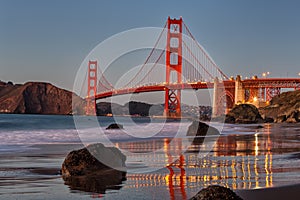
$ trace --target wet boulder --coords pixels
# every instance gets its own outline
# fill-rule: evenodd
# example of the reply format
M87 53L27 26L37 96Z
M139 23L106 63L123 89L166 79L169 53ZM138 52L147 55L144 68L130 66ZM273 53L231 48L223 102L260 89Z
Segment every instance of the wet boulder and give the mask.
M237 195L231 190L228 188L221 186L215 185L211 185L213 186L208 186L208 187L201 190L193 197L189 200L242 200L242 198Z
M111 169L115 169L120 171L124 171L126 166L125 164L126 156L121 153L121 151L114 147L106 147L100 143L96 143L98 144L93 144L81 149L70 152L65 159L62 165L62 175L66 177L71 176L90 175L94 175L101 174L104 170Z
M189 127L187 132L187 136L194 136L193 141L191 141L195 144L199 144L203 142L205 138L205 136L210 135L220 135L220 132L215 128L210 126L205 123L198 121L193 121L191 125Z
M246 124L259 123L263 123L264 121L260 114L258 109L253 105L249 104L242 104L234 106L230 112L226 115L225 119L225 123L231 123Z
M126 167L125 163L126 159L126 156L122 154L120 150L114 147L106 147L100 143L96 143L98 144L93 144L81 149L70 152L65 159L62 165L62 176L65 184L69 186L71 190L78 190L87 192L98 193L105 193L105 189L120 189L122 181L126 180Z

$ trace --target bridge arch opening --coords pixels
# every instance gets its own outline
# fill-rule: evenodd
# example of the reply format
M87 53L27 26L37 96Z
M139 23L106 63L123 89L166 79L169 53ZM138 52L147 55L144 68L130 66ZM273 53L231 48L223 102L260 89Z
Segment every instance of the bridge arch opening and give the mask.
M234 97L232 93L226 90L219 96L218 101L218 106L217 104L218 112L216 112L220 115L227 114L229 110L233 108L234 104Z

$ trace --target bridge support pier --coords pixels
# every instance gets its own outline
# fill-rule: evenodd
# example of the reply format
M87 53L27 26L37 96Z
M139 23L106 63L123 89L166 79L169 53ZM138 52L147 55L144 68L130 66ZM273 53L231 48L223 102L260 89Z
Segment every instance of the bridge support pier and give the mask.
M235 102L233 103L237 104L242 103L245 101L245 88L244 90L240 75L238 75L235 82Z
M218 78L215 78L214 81L213 97L212 115L213 118L218 116L218 105L219 87L218 89L219 82Z
M223 82L221 80L221 83L217 77L214 80L213 96L212 113L212 118L225 115L226 113L227 115L228 110L232 108L233 106L234 101L233 98L234 90L233 92L230 88L226 88Z

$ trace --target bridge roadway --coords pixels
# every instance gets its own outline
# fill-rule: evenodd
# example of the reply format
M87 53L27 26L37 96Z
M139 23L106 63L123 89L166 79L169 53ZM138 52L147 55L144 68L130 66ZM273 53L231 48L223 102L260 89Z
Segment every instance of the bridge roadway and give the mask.
M167 88L172 89L196 89L194 90L201 89L214 89L214 82L193 82L191 83L177 83L167 84L149 85L131 88L119 89L115 89L97 94L95 97L89 97L92 99L100 99L107 98L113 96L129 94L136 93L141 93L161 91L165 91ZM243 87L246 88L289 88L300 89L300 78L259 78L255 79L248 79L242 80ZM227 80L220 82L221 86L223 84L226 89L231 89L235 88L235 80Z

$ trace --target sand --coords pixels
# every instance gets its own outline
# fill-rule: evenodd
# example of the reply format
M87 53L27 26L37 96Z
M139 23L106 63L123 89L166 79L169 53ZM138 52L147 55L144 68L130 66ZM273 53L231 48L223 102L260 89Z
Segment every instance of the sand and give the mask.
M75 190L71 189L63 180L59 174L60 167L67 153L75 149L81 148L83 144L42 144L40 145L33 145L26 151L0 155L0 199L89 199L103 196L108 199L187 199L191 197L204 187L213 184L218 184L229 187L245 200L253 200L299 199L300 193L300 184L292 184L299 182L298 175L299 167L298 163L299 159L295 158L295 154L288 154L284 157L263 149L256 152L248 149L233 152L221 147L207 158L201 161L197 161L192 151L183 157L181 162L176 162L168 168L163 168L154 172L133 174L127 174L127 180L122 182L116 187L111 187L107 189L102 193L85 192L79 189ZM164 140L160 141L154 141L142 142L135 144L127 142L117 144L124 149L130 149L133 145L135 151L161 147L168 143ZM238 147L244 146L248 148L247 144L257 138L248 136L243 139L239 137ZM282 185L282 181L290 181L290 185L285 186L254 189L255 184L259 183L262 188L269 184L278 185ZM139 162L132 162L127 164L133 168L140 168ZM163 152L156 152L162 154L162 159L167 159L166 154ZM283 169L282 164L288 167L286 172ZM232 146L232 140L226 142ZM256 139L264 141L262 137Z
M296 184L294 185L290 185L278 187L268 188L257 189L247 190L239 190L235 191L237 194L245 200L299 200L300 198L300 184Z

